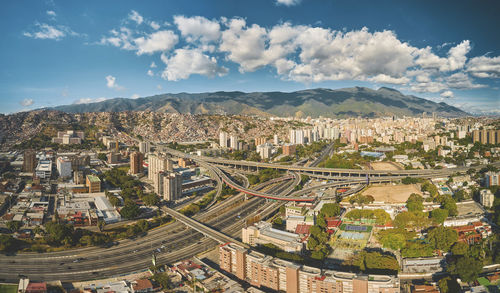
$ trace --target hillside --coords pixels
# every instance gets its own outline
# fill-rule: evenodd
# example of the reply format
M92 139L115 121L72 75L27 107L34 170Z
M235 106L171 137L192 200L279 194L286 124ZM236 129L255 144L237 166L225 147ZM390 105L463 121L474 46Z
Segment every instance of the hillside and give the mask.
M59 106L51 109L71 113L98 112L146 111L165 113L194 114L228 114L270 116L301 116L341 118L354 116L371 117L377 117L391 115L400 115L415 116L420 115L424 112L433 113L445 117L458 117L467 115L466 112L442 102L438 103L411 95L404 95L396 90L383 87L377 90L361 87L354 87L334 90L321 88L291 92L253 92L249 93L239 92L218 92L190 94L186 93L172 94L165 94L135 99L116 98L96 103Z

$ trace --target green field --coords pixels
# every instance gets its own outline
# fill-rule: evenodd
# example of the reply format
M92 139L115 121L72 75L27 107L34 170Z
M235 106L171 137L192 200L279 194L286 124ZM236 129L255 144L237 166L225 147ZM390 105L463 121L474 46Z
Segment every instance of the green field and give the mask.
M4 284L0 284L0 292L3 293L17 293L18 285L12 285Z

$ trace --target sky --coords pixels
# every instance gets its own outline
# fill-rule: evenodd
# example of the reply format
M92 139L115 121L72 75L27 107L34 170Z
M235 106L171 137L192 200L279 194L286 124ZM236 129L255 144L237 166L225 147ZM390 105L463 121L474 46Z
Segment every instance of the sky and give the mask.
M311 88L337 88L362 86L376 89L383 86L394 88L404 93L450 104L472 113L500 114L500 1L455 1L315 0L202 0L94 1L21 0L2 2L0 12L0 113L10 113L67 104L94 102L117 97L136 98L165 93L227 91L293 91Z

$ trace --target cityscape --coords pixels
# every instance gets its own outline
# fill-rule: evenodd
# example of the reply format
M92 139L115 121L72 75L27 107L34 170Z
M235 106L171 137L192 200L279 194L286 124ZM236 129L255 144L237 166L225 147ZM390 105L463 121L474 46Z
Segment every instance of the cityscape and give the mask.
M466 1L444 1L431 7L422 1L362 1L355 3L303 0L147 1L72 2L53 0L3 3L2 26L7 42L1 46L3 68L0 72L0 226L0 293L112 293L181 292L406 293L500 292L500 42L493 29L500 26L500 5L492 0L479 4ZM472 22L456 21L465 14Z

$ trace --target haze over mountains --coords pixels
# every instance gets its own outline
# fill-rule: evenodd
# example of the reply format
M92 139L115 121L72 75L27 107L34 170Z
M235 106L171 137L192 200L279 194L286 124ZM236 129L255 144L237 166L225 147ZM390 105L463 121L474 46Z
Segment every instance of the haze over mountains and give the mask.
M66 105L50 108L57 110L70 113L96 112L149 111L168 113L197 114L243 114L243 115L316 117L321 116L334 118L357 117L377 117L391 115L399 115L416 116L424 113L435 113L440 116L447 117L458 117L468 115L468 113L442 102L438 103L411 95L405 95L396 90L383 87L377 90L361 87L334 89L320 88L291 92L258 92L246 93L237 91L233 92L222 92L165 94L136 99L116 98L95 103Z

